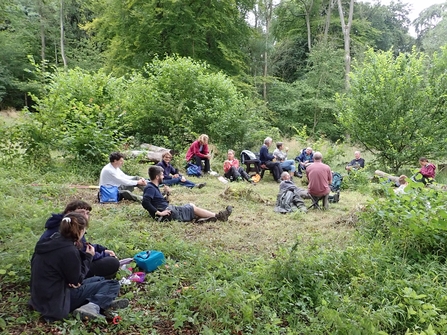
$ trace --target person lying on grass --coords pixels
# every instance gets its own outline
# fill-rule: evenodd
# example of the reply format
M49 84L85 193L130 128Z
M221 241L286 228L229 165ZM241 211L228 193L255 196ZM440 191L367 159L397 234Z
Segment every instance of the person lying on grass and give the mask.
M151 166L149 169L149 173L150 181L144 191L142 205L154 219L156 218L160 221L169 221L174 220L184 222L190 222L196 219L201 222L205 222L209 221L214 222L218 220L221 221L227 221L232 211L232 206L227 206L225 210L221 211L217 214L207 210L198 207L191 203L181 206L170 205L159 189L159 185L163 183L164 174L162 168L158 166ZM169 193L169 188L165 185L165 191Z
M91 265L95 250L93 246L89 244L85 252L81 252L82 239L88 227L88 218L82 213L71 212L66 214L60 222L59 232L37 242L31 261L31 298L28 304L33 309L41 313L46 323L66 318L70 312L84 320L106 317L100 312L113 308L121 308L128 307L128 299L115 300L121 287L117 280L107 280L102 277L93 277L85 279Z
M87 273L86 277L99 276L104 277L109 279L114 278L119 268L120 263L114 252L106 247L99 244L92 244L95 249L95 253L93 257L89 272ZM67 204L63 213L53 214L47 221L45 225L46 230L39 239L41 241L50 237L54 234L59 232L59 229L61 221L66 214L70 212L79 212L84 215L89 219L92 208L91 205L84 201L80 200L74 200ZM81 250L85 253L88 245L84 235L81 239L82 246Z
M178 169L173 167L171 163L172 156L170 152L167 152L162 155L162 161L161 161L155 165L162 167L164 172L164 176L163 183L168 186L179 185L191 188L197 187L199 189L207 185L203 183L196 184L188 180L183 176L179 173Z

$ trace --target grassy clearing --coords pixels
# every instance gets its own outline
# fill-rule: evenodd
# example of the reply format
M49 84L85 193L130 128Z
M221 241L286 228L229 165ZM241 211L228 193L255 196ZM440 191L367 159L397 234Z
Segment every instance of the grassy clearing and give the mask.
M269 174L255 187L245 183L222 184L214 177L202 178L208 185L200 190L175 187L170 201L175 204L192 203L217 212L229 204L234 206L234 211L228 222L198 225L181 223L156 223L139 204L129 202L107 205L96 204L96 190L70 188L70 184L95 184L97 180L87 179L79 181L73 173L62 174L59 169L43 173L0 169L0 189L2 196L0 219L4 227L0 235L0 267L2 303L0 315L0 328L9 333L42 333L54 329L69 328L74 332L91 331L97 326L105 333L106 325L90 325L68 320L49 327L41 323L36 313L26 312L26 302L28 298L29 264L34 246L43 230L44 223L52 212L60 212L68 201L81 198L93 204L93 214L88 236L90 241L105 245L116 251L120 258L131 257L138 251L149 249L162 250L168 258L168 266L148 276L148 283L135 287L123 288L123 294L132 299L132 308L123 312L130 321L142 314L152 314L150 325L157 321L158 334L171 333L160 330L165 327L171 331L190 327L194 333L201 332L206 328L224 328L222 320L205 306L201 306L217 319L204 324L204 320L191 318L183 309L171 304L177 291L190 286L203 289L202 294L207 295L208 285L215 286L217 278L223 275L228 284L237 276L244 282L250 279L250 273L259 266L276 258L281 251L289 249L299 241L302 247L343 248L350 243L354 231L349 219L366 200L366 196L355 192L343 192L340 203L332 205L328 212L310 210L308 214L281 215L273 212L278 186ZM141 330L149 324L141 321L132 326L125 322L127 329L135 328L135 333L151 333ZM132 333L115 326L114 333ZM175 313L180 310L186 319L182 321ZM142 176L148 167L141 165L140 169Z
M57 159L54 165L43 170L32 169L18 163L13 168L0 166L0 223L0 332L7 334L297 334L441 334L447 332L447 300L445 255L431 251L447 239L442 232L427 234L435 229L430 225L420 227L434 218L443 218L445 199L438 194L424 196L416 212L413 196L394 198L383 204L366 205L372 198L369 184L342 191L339 204L332 204L329 211L310 210L307 214L297 213L283 215L272 212L279 186L269 174L256 186L243 183L222 184L214 177L202 178L208 185L202 189L173 188L171 202L177 204L192 203L216 212L229 205L235 208L228 222L202 224L155 222L139 204L128 202L105 205L96 204L96 190L72 188L72 184L96 185L98 172L83 170ZM145 283L121 287L121 294L131 300L131 307L119 312L123 320L117 325L107 322L82 322L72 318L50 325L42 323L38 314L27 310L30 271L29 264L35 244L42 232L46 220L52 212L60 212L68 201L81 198L93 204L91 224L88 234L89 241L106 245L121 258L131 257L140 250L155 249L163 251L168 259L166 265L147 275ZM343 172L345 163L350 160L355 148L340 145L331 165L333 170ZM147 166L128 160L123 169L131 174L147 175ZM287 145L293 158L307 144L291 141ZM214 157L213 169L220 171L223 159L222 153ZM332 149L317 144L312 147L325 153ZM410 259L408 251L401 248L411 248L418 257ZM424 207L428 200L431 204L431 212ZM438 220L433 227L443 226ZM392 232L392 238L386 235L387 230ZM364 155L368 163L373 158ZM127 275L122 271L118 277Z

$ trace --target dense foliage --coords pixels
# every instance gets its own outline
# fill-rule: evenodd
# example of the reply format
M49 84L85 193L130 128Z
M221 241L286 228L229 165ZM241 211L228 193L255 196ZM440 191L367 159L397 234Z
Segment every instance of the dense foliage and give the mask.
M445 69L447 53L444 48L441 53L430 60L427 56L414 50L411 54L404 54L394 57L392 51L375 53L372 49L366 53L364 63L356 67L351 74L351 89L347 94L338 98L340 108L339 119L356 141L360 142L369 150L373 152L382 163L397 172L403 165L417 161L420 156L445 156L445 122L447 110L444 97L446 90L446 78Z

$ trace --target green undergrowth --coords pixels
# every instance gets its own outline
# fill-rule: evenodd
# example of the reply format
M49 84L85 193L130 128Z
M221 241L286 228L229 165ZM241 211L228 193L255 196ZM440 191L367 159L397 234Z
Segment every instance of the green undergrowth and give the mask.
M230 204L235 207L229 222L198 225L181 223L160 223L153 221L139 204L126 202L114 205L100 205L95 202L96 190L71 188L72 184L95 185L97 180L78 171L20 169L12 170L0 167L0 223L0 332L7 334L323 334L442 334L447 332L447 306L445 256L445 194L411 185L407 194L397 197L387 185L374 185L382 188L380 197L366 196L364 191L342 190L339 204L332 204L329 211L310 211L306 214L282 215L272 212L278 186L268 174L256 187L245 183L222 184L213 177L203 178L207 185L202 190L174 188L172 198L173 203L193 202L197 205L216 211ZM131 300L130 307L119 312L122 320L119 324L103 321L82 322L71 317L51 325L43 324L37 312L28 311L30 269L29 264L35 244L50 213L61 211L66 203L75 198L81 198L93 204L91 223L87 236L89 240L105 245L116 252L120 258L132 257L137 252L150 249L162 250L167 258L166 264L147 276L143 284L122 285L121 295ZM362 180L360 189L370 189ZM118 278L126 275L126 271L120 271ZM141 175L148 168L141 165Z

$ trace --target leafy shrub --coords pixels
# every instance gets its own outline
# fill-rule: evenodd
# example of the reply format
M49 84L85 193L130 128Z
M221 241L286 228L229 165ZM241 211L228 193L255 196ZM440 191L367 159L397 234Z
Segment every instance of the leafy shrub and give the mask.
M368 172L364 169L360 169L358 170L354 170L350 171L347 175L344 176L342 185L342 189L357 190L361 191L359 190L367 191L369 188L370 180L370 176Z
M400 254L416 259L426 254L436 254L447 257L447 213L446 208L447 194L443 191L420 187L421 183L411 182L405 189L405 194L397 195L389 189L384 198L376 198L369 203L367 210L360 214L361 230L373 238L382 238L392 243Z
M238 92L236 87L231 80L221 72L212 73L206 63L200 63L189 58L173 57L168 57L163 60L156 59L145 67L142 73L134 73L127 83L127 87L121 98L121 103L127 112L126 119L130 127L126 129L129 136L134 134L142 141L171 148L180 151L198 137L202 132L210 135L210 142L223 147L241 148L250 128L256 129L255 125L262 116L256 115L255 110L246 110L246 99Z
M35 160L50 159L50 151L55 150L62 155L82 164L88 163L99 166L103 163L107 154L116 149L123 139L122 132L123 124L123 111L116 103L115 93L122 89L122 80L113 78L102 73L90 74L80 69L57 72L51 76L51 81L46 88L46 94L42 98L34 97L37 113L31 113L24 122L19 125L19 134L16 139L27 156L31 157Z

